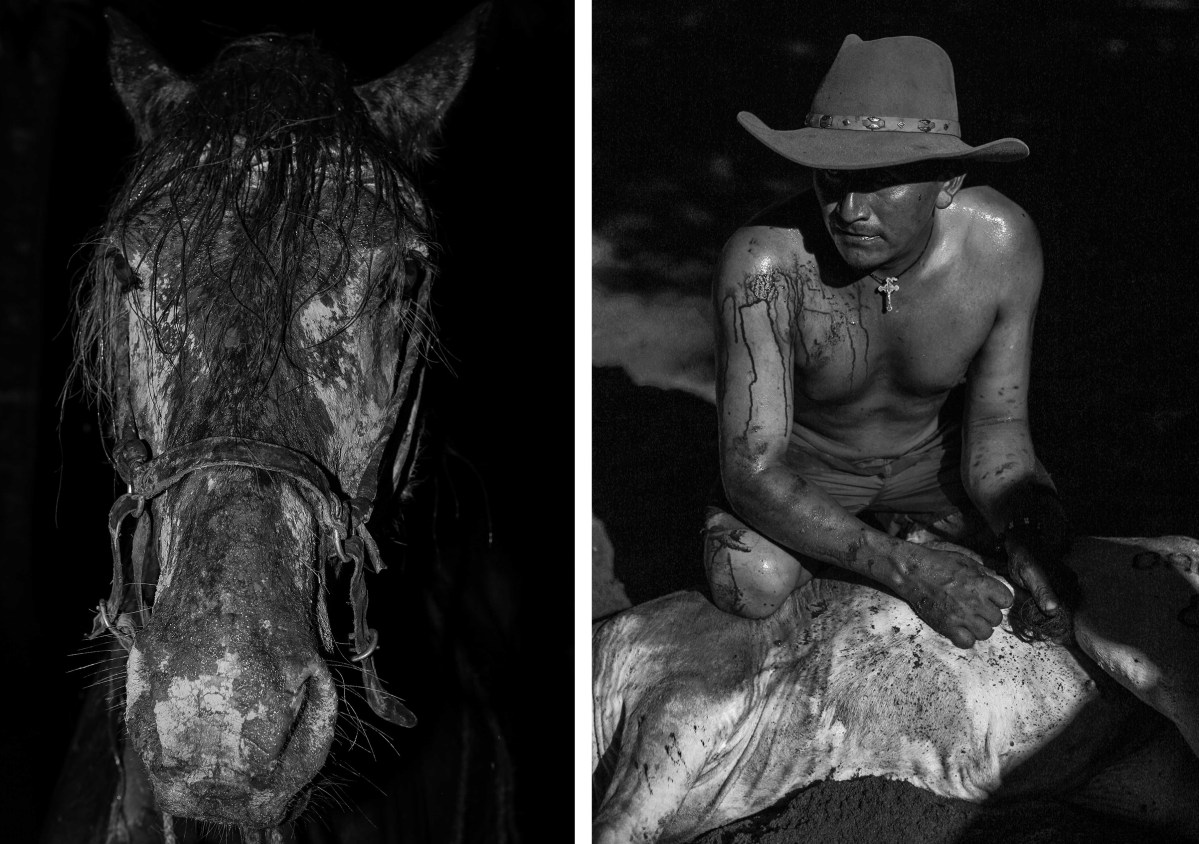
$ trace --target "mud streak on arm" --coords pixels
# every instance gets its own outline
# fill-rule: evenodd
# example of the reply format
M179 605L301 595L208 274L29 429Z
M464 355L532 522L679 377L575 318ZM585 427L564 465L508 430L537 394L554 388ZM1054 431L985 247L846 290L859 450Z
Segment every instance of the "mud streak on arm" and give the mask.
M868 362L870 336L863 323L864 307L860 289L854 288L852 304L842 299L822 283L816 269L802 264L796 259L793 272L799 282L800 296L799 314L808 316L796 328L795 337L804 355L805 366L833 357L837 346L846 342L849 347L850 384L855 380L859 360L858 333L864 340L860 358L864 366ZM803 328L810 325L813 317L826 327L816 332L808 341L800 342L804 337Z
M744 343L752 375L746 383L748 410L742 435L748 439L753 422L756 406L753 393L759 379L753 347L746 334L745 314L759 305L765 305L781 370L784 374L782 385L784 405L791 409L793 388L792 369L794 328L790 314L795 310L792 303L798 302L802 308L802 298L796 278L790 274L775 269L770 271L746 275L741 285L740 296L733 292L726 296L726 301L736 309L737 317L734 326L740 336L734 335L733 342ZM720 380L724 379L723 371Z

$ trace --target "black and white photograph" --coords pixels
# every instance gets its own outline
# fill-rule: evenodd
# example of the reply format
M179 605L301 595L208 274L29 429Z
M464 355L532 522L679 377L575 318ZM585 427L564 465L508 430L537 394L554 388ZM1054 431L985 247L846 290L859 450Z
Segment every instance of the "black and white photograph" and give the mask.
M812 2L490 0L416 4L373 0L0 0L0 377L11 719L3 744L4 841L50 844L527 844L590 839L598 844L1199 844L1199 163L1199 0Z
M593 842L972 844L1199 841L1199 372L1195 159L1199 6L1190 0L1097 0L1093 2L689 2L629 5L596 1L592 6L590 510L592 573L587 625L592 700L586 710Z
M572 784L557 736L570 735L572 485L572 414L574 14L571 4L549 0L426 3L125 0L6 0L0 4L0 119L3 451L6 623L12 718L3 745L4 842L49 844L199 842L391 843L560 841L571 825Z

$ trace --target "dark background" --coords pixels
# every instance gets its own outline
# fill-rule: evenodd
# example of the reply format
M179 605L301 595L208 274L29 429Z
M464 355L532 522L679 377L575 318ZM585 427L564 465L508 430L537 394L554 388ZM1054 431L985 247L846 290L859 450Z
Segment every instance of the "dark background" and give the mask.
M0 403L0 470L4 548L3 616L7 633L9 696L19 714L5 730L0 785L6 807L3 839L32 842L46 812L88 676L82 639L111 576L104 517L118 490L104 454L92 409L72 398L57 404L71 359L66 307L85 258L76 249L101 222L134 148L132 130L107 80L106 31L99 0L0 0ZM559 665L564 689L572 654L568 637L533 635L547 619L567 630L570 601L532 607L536 558L524 535L532 519L544 544L566 548L572 509L569 471L546 478L552 496L517 497L514 488L542 490L535 466L569 448L571 307L568 272L572 234L573 19L569 3L546 0L497 0L494 33L445 128L441 149L425 180L444 253L436 300L453 373L441 370L438 415L447 437L478 471L487 489L497 546L509 552L521 645L509 683L515 688L546 682L540 666ZM345 61L356 83L382 75L431 42L475 4L466 1L414 4L349 0L321 4L298 2L130 0L111 3L142 28L179 72L196 72L228 38L265 31L316 35L326 49ZM528 772L549 770L550 747L533 727L569 732L570 707L526 699L527 722L519 722L513 743L518 769L518 804L526 840L542 840L548 821L534 804L548 798L567 802L570 784L562 776L535 782ZM558 310L549 314L523 291L553 284ZM386 613L376 597L371 613Z
M798 189L805 176L738 126L736 112L748 109L774 128L799 128L812 96L845 36L920 35L941 44L953 60L964 141L974 144L1012 135L1028 143L1032 155L1021 163L975 167L966 184L990 184L1025 208L1039 227L1045 255L1045 279L1036 328L1031 394L1031 426L1038 455L1053 474L1078 531L1093 536L1199 535L1195 493L1199 472L1199 354L1194 331L1199 316L1198 101L1199 9L1192 0L1105 1L1071 4L1043 0L825 3L770 0L752 5L711 0L651 4L657 14L609 2L594 7L594 232L608 256L596 262L595 283L604 296L706 298L717 255L726 238L758 209ZM692 394L635 385L625 368L611 366L593 369L593 510L608 526L620 575L633 602L701 580L699 528L706 497L717 477L714 408Z

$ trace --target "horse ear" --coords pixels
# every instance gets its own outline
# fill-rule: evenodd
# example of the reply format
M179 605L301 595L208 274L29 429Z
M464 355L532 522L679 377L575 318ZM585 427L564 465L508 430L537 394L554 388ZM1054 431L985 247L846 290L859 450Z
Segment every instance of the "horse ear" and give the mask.
M189 94L193 86L177 74L150 43L142 31L117 10L109 8L105 12L110 31L109 66L115 88L127 112L134 123L138 138L143 143L153 137L168 112Z
M430 143L439 131L444 116L466 82L475 59L479 38L492 9L489 2L476 7L436 41L394 71L371 82L356 86L355 91L365 105L376 127L411 160L429 157Z

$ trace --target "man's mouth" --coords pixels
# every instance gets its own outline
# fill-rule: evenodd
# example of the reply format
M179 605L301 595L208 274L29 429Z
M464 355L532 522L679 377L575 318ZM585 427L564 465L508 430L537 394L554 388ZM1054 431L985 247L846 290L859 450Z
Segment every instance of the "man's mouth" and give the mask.
M879 235L867 232L860 232L838 228L834 228L835 235L841 238L852 241L863 242L874 239L878 239Z

